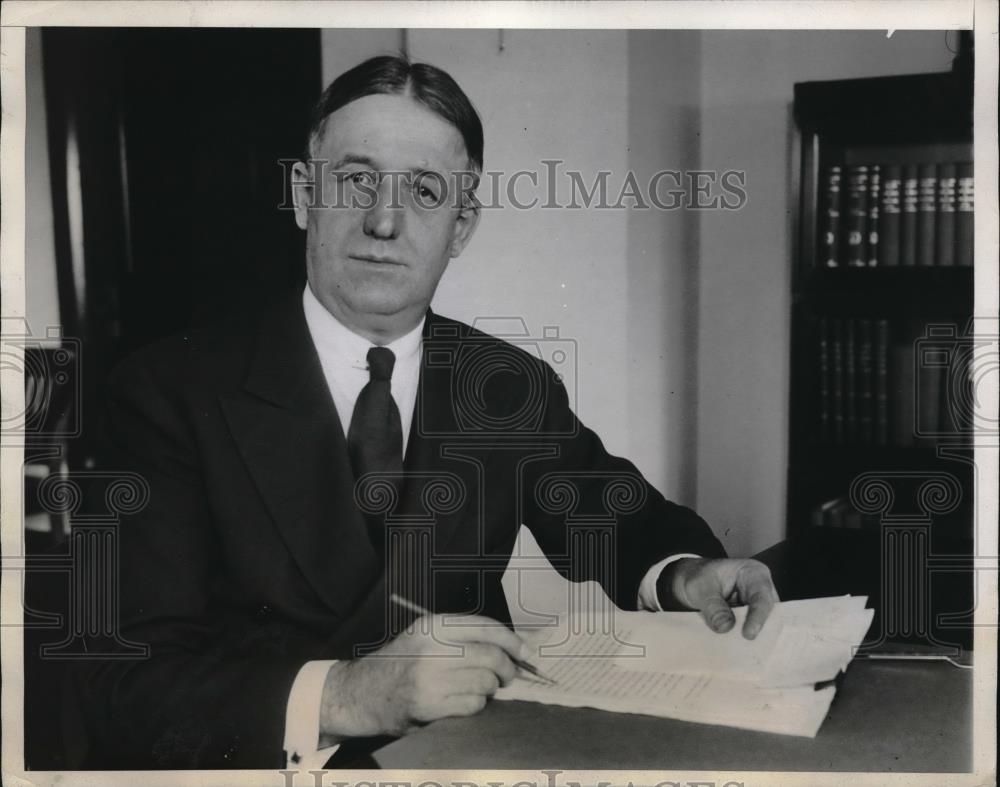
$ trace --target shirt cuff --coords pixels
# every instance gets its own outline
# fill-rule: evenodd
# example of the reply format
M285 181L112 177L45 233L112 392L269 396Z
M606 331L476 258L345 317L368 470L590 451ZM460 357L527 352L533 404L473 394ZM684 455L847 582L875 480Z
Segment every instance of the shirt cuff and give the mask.
M297 674L292 686L286 708L284 743L284 750L286 754L286 768L296 767L300 769L321 769L329 758L337 751L339 745L319 749L319 725L323 690L327 673L336 660L316 660L305 663Z
M657 591L657 582L662 571L670 564L684 558L700 558L700 555L689 553L680 553L668 557L660 561L651 567L644 576L639 586L637 607L641 610L654 611L664 611L659 602Z

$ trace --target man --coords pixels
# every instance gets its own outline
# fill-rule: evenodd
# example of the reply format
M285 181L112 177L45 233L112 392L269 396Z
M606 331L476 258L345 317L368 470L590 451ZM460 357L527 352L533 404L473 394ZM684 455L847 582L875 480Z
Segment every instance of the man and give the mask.
M292 171L296 223L307 232L307 288L254 319L171 339L125 362L112 382L107 435L120 465L143 475L151 487L149 505L120 525L122 638L150 645L149 659L100 662L83 685L95 744L93 764L104 767L319 767L343 744L402 734L433 719L477 713L498 686L518 678L514 661L529 654L513 630L499 580L523 522L562 573L573 580L598 579L620 607L699 609L712 629L726 631L735 621L727 602L751 604L743 636L756 636L776 598L766 567L752 560L729 560L705 523L692 512L664 500L627 461L608 455L598 438L575 419L558 376L528 353L428 311L438 280L474 234L481 213L465 187L483 165L483 132L472 104L448 75L430 66L384 56L367 61L332 82L317 106L306 159ZM569 513L613 518L616 527L595 552L566 524ZM433 610L429 619L401 618L391 594Z

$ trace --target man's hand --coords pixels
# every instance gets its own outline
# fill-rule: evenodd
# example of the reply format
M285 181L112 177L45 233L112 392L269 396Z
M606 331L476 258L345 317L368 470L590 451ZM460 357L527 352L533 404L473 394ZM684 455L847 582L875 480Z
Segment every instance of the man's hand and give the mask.
M657 586L661 604L666 609L690 609L699 611L712 630L721 633L729 631L736 621L730 605L748 604L749 608L742 630L743 637L753 639L757 636L778 599L768 568L764 564L752 559L701 559L685 558L668 565L661 576Z
M467 716L479 712L499 686L509 684L517 670L510 658L526 658L528 651L522 640L503 624L482 616L450 617L446 627L440 615L419 619L404 632L376 653L356 660L339 662L331 667L324 686L320 718L320 746L329 746L348 738L386 734L401 735L421 724L449 716Z

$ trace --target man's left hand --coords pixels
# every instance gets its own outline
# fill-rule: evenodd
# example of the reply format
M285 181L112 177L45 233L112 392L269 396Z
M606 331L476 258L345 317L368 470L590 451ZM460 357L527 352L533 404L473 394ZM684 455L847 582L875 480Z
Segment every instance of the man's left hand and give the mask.
M769 570L763 563L752 559L704 559L684 558L671 564L665 569L658 586L661 604L666 609L689 609L698 611L712 630L721 633L729 631L736 622L730 606L746 604L749 608L741 633L746 639L755 639L778 599Z

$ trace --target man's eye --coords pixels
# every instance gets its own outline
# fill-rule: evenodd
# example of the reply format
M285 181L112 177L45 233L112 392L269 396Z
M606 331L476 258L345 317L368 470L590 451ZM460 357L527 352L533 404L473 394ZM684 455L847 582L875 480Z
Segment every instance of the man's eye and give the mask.
M359 172L348 173L347 178L353 183L357 185L375 185L377 179L374 172L370 171L357 171Z

